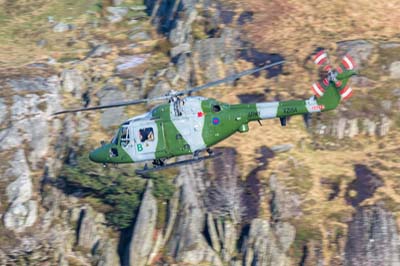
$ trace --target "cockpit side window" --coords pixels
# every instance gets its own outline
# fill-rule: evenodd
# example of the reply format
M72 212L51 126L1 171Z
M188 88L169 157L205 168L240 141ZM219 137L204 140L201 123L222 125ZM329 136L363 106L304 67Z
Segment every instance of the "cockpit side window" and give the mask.
M215 114L216 113L221 111L221 106L219 104L216 104L212 105L212 110Z
M154 132L153 128L149 127L150 128L143 128L139 130L139 138L142 143L146 141L154 141Z
M121 140L120 142L123 147L125 147L129 144L130 140L129 135L129 128L127 127L122 127L121 134Z

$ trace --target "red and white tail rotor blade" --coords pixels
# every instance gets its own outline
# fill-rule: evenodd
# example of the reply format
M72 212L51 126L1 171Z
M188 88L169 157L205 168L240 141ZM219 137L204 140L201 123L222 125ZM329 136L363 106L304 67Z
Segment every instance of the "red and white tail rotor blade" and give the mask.
M316 97L322 97L324 94L325 90L322 85L318 82L315 82L312 86L311 88L313 92Z
M353 91L351 87L347 85L339 92L341 96L341 97L342 100L346 100L350 98L353 94Z
M345 69L347 70L351 70L355 69L356 65L355 60L348 54L343 57L341 62Z
M320 66L321 66L328 62L328 56L326 52L324 51L326 50L322 50L320 51L315 55L313 59L314 63Z

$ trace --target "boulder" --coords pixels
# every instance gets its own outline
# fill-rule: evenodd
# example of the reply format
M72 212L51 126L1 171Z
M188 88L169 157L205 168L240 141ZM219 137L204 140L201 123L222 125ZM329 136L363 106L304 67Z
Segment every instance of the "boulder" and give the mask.
M118 75L127 76L139 76L143 75L143 68L145 68L143 65L147 60L149 58L149 54L141 54L143 55L126 56L122 56L116 59L115 64L116 62L116 72Z
M278 153L287 152L291 150L294 146L293 144L289 143L288 144L284 144L272 146L271 149L273 152Z
M57 23L53 28L53 32L60 33L68 31L73 29L74 28L73 25L68 24L61 22Z
M118 7L110 6L106 8L107 12L111 14L106 18L112 23L117 23L123 20L124 16L128 13L129 9L125 7Z
M78 71L74 69L65 69L61 74L62 89L67 92L74 94L77 98L80 98L85 85L85 81L81 73Z
M93 49L87 54L86 58L93 57L102 57L112 52L112 48L110 45L106 44L100 44L93 47Z
M138 214L136 222L133 231L131 243L129 249L129 258L131 266L144 266L148 264L148 257L152 251L154 239L154 235L156 226L157 218L157 202L153 195L153 185L151 180L149 180Z
M146 32L136 32L138 33L134 33L130 35L129 36L128 38L133 41L135 42L146 41L151 39L151 36Z

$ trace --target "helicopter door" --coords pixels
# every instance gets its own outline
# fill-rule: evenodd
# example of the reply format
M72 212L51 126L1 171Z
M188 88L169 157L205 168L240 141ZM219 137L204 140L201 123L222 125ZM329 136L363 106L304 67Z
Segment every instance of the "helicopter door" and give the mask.
M134 143L131 130L131 126L130 128L129 125L125 125L121 128L121 132L120 143L121 147L128 153L131 158L133 158L135 151L134 147Z
M135 149L135 159L138 161L148 160L155 159L155 155L157 150L158 136L158 131L157 124L153 121L145 121L147 122L142 122L134 125L134 129Z

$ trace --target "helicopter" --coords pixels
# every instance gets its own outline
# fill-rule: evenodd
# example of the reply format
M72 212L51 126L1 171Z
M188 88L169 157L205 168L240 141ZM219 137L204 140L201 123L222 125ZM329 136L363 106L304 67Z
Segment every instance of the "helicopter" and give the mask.
M286 126L287 117L300 114L307 115L312 113L323 112L335 109L341 101L351 98L353 91L347 82L353 75L357 75L354 59L349 55L345 55L337 68L333 68L325 51L321 50L313 56L313 60L315 64L319 65L325 74L320 81L314 83L311 87L313 94L309 99L253 103L254 104L229 104L221 102L215 99L198 96L192 96L193 93L224 83L236 80L243 76L248 75L283 64L284 60L244 71L228 77L196 87L180 91L171 91L163 96L152 98L120 102L104 105L60 111L52 115L56 115L140 104L156 101L165 101L167 102L156 106L144 114L128 119L120 125L115 135L109 143L101 142L101 147L97 148L89 153L90 160L104 165L111 164L134 163L148 161L152 161L153 167L147 167L147 162L142 170L136 170L137 175L181 165L189 164L213 158L221 154L212 152L211 147L237 132L244 133L249 131L249 122L275 118L279 118L282 126ZM192 155L191 159L179 160L168 164L165 160L182 155ZM203 152L208 154L200 156Z

